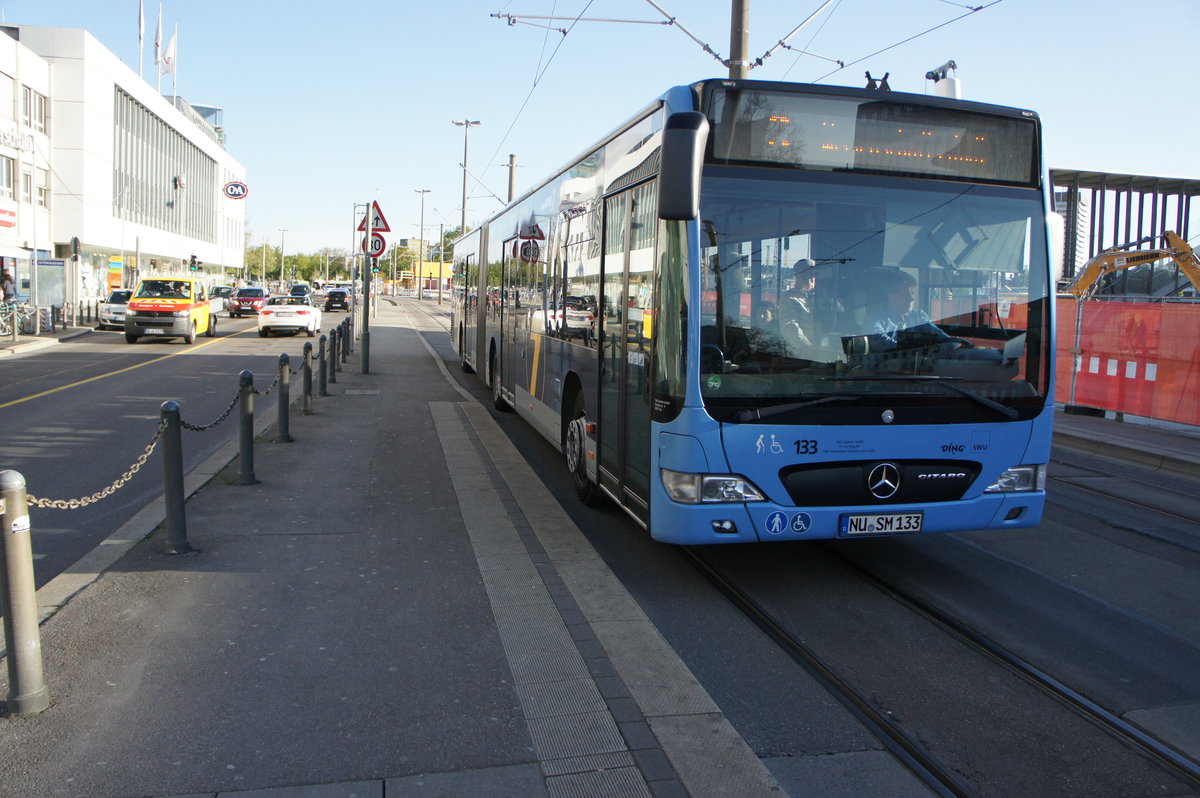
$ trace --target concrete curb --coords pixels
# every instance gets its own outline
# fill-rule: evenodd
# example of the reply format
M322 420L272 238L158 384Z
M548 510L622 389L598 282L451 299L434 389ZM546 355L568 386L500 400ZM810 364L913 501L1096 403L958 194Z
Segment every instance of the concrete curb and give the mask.
M1200 482L1200 460L1177 457L1173 455L1136 448L1126 444L1105 440L1101 440L1077 434L1056 430L1053 434L1053 445L1076 453L1111 461L1136 465L1152 471L1195 482Z
M63 341L73 339L94 330L90 327L82 327L80 328L73 328L68 332L60 336L49 334L45 337L37 336L30 340L25 340L14 343L0 345L0 357L5 357L21 355L51 347Z

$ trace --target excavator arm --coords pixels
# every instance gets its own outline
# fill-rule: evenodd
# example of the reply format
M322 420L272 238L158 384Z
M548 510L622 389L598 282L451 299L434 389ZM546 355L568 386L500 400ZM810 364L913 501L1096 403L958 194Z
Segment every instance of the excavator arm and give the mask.
M1093 292L1101 277L1111 273L1161 259L1171 258L1189 279L1200 295L1200 260L1190 245L1173 232L1167 230L1163 235L1168 248L1145 250L1131 250L1114 248L1103 251L1087 262L1065 290L1078 298L1083 298Z
M1187 276L1198 296L1200 296L1200 259L1191 246L1174 232L1166 231L1164 237L1169 247L1171 247L1173 253L1172 257L1182 272Z

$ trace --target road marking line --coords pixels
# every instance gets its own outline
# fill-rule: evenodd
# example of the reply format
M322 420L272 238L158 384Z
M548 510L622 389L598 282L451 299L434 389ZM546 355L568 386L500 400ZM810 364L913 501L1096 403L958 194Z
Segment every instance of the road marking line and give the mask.
M23 403L52 394L57 392L130 371L162 361L169 358L195 351L201 348L218 343L241 334L244 330L225 337L197 345L193 345L184 350L160 357L135 365L92 377L1 404L0 409Z

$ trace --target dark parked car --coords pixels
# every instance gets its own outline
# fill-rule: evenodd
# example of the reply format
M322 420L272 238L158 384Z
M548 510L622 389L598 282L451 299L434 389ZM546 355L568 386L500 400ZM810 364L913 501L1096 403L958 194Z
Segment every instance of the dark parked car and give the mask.
M228 303L230 318L239 317L244 313L257 314L265 303L268 297L266 289L259 287L241 288Z
M344 289L335 288L330 290L325 294L324 310L329 311L333 309L349 310L350 306L349 293Z

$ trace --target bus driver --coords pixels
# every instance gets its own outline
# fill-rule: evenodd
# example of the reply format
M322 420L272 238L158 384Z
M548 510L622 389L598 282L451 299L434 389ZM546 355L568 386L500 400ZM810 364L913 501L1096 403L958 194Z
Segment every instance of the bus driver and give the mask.
M935 324L925 311L916 308L916 279L905 272L898 269L884 277L885 303L877 312L872 324L871 334L873 352L899 349L904 339L919 340L924 346L948 343L962 344L961 340L949 335Z

